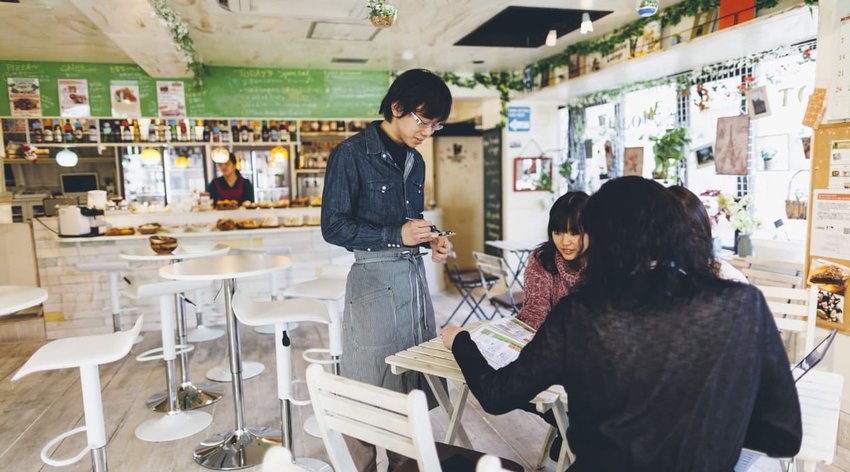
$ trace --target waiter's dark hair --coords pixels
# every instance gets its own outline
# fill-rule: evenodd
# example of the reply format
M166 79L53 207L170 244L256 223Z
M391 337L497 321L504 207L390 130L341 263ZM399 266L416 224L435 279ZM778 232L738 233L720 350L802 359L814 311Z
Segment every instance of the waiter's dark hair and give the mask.
M232 152L233 151L229 152L229 162L230 162L235 165L237 164L237 159L234 153Z
M448 87L442 79L429 70L423 69L411 69L401 74L395 79L382 101L379 110L387 122L394 118L392 105L396 104L403 116L412 112L423 118L444 122L450 114L452 103L452 97Z

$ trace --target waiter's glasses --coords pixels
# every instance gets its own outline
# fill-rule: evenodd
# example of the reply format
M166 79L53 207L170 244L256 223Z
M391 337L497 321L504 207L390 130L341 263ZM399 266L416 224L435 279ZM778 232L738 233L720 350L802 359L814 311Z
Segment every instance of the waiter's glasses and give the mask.
M410 114L413 118L415 122L419 127L423 128L427 127L431 129L432 132L436 132L443 129L444 125L440 123L426 123L414 113L410 111Z

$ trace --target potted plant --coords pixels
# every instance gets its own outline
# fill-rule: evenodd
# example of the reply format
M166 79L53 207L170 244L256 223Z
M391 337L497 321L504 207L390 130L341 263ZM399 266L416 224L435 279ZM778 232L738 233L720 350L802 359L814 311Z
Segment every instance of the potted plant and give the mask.
M774 158L777 153L777 151L773 149L762 149L760 153L764 166L764 170L772 170L774 166Z
M755 229L760 226L760 222L752 214L750 208L752 201L752 195L746 195L737 199L721 193L718 198L718 204L720 209L726 216L731 225L736 231L736 251L741 257L751 256L753 253L752 243L750 238Z
M678 168L685 159L685 146L690 143L687 128L680 127L678 128L668 129L665 134L659 137L655 136L649 138L653 143L653 150L656 167L653 171L653 179L673 180L677 184L680 180L678 173Z
M367 0L367 6L369 9L371 23L377 27L388 27L393 24L397 15L397 8L392 5L388 5L385 0Z

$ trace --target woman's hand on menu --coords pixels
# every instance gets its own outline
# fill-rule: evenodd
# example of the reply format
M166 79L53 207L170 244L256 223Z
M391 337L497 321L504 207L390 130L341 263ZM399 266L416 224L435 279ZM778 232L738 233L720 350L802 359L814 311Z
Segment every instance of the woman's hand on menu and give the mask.
M453 324L448 324L443 330L441 336L444 346L450 350L452 349L452 346L457 334L464 330L458 326Z
M423 243L428 242L433 240L434 236L431 229L433 223L427 220L413 219L409 219L401 228L401 234L402 244L409 247L416 246Z
M437 237L432 240L430 244L432 251L432 261L436 263L442 263L446 261L449 254L452 248L452 244L447 237Z

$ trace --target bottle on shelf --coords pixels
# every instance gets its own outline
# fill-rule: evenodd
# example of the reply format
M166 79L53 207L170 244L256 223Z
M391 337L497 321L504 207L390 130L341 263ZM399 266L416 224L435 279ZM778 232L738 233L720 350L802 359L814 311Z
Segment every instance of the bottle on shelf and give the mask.
M268 142L269 140L269 130L267 126L267 122L264 120L262 121L261 130L261 138L263 142Z
M168 120L167 123L165 119L161 121L164 122L163 129L163 142L167 143L172 142L173 136L173 126L174 128L173 120Z
M194 140L197 142L202 142L207 140L204 136L204 125L202 120L196 120L195 126L193 132L194 130Z
M253 141L256 142L260 142L262 139L262 130L261 128L260 121L254 121L253 124Z
M111 142L112 138L112 127L109 121L104 121L102 125L102 142L105 143Z
M87 128L86 132L87 136L90 143L96 143L98 139L98 132L95 120L86 120Z
M138 120L139 130L139 138L140 142L148 142L150 137L150 120L148 119L142 118Z
M189 136L188 130L189 128L187 119L179 120L178 127L178 140L182 142L186 142L191 140Z
M280 140L279 130L278 129L278 125L276 121L270 121L269 132L269 140L273 142L276 142Z
M54 141L53 136L52 121L48 119L45 119L42 124L43 142L46 143L51 143Z
M84 135L81 123L79 121L75 120L73 124L73 130L74 138L76 142L83 142Z
M225 120L220 123L220 136L221 142L230 142L231 138L230 137L230 126L226 120Z
M64 140L64 133L59 119L56 119L53 123L53 141L56 143L62 143Z
M31 141L34 143L41 143L44 141L44 137L42 129L42 123L38 120L33 120L31 128L32 128L31 135Z
M158 119L157 132L157 141L160 142L165 142L166 132L166 126L165 121L164 119L160 119L159 121Z
M238 123L236 120L232 120L231 123L230 130L233 142L240 142L241 140L241 134L239 130Z
M217 120L213 120L212 125L212 133L211 140L214 142L221 142L221 130L219 126L219 122Z
M63 128L64 132L64 139L66 143L73 143L75 139L74 138L74 130L70 120L66 120Z
M148 142L158 142L158 123L156 119L152 119L150 123L148 131Z
M141 141L141 132L138 120L134 119L132 122L132 141L137 143Z
M247 121L242 121L239 132L241 142L248 142L252 141L252 135L249 131Z
M203 133L202 137L204 142L209 142L211 138L210 126L208 121L204 119L203 126Z
M125 119L121 121L122 138L122 142L133 142L133 133L131 125L129 121Z

